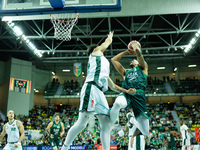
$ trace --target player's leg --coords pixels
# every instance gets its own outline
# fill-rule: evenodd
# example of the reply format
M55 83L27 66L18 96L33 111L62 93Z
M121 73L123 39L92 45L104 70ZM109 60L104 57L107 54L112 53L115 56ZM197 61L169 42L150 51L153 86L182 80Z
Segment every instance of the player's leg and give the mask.
M79 115L79 117L76 123L72 126L68 132L68 133L63 146L62 145L62 150L68 150L69 147L77 135L85 128L88 123L89 119L92 117L93 113L91 112L80 112Z
M190 139L187 139L186 142L187 150L190 150L191 148L191 144Z
M119 112L121 108L125 108L127 106L127 102L125 97L122 95L121 95L117 97L114 103L112 108L111 109L110 116L111 124L114 125L114 124L117 119L119 115Z
M133 116L130 120L130 122L134 122L132 123L136 125L136 126L140 131L143 135L148 135L149 133L149 119L146 117L142 115L138 116L138 117L136 120Z
M110 150L110 136L111 124L109 116L105 115L96 115L96 116L98 119L100 123L101 131L100 135L102 146L103 146L103 150Z
M53 150L57 150L57 146L55 140L54 139L50 139L50 144L53 149Z

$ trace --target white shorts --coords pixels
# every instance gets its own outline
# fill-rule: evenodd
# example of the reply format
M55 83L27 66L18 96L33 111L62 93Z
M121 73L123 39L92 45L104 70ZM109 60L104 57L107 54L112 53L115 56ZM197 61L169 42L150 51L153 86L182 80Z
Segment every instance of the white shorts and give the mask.
M83 111L94 112L96 114L100 114L109 115L109 108L107 100L104 94L99 88L94 85L90 83L84 83L84 84L81 91L80 100L80 104L79 111Z
M15 145L13 144L6 144L6 146L2 149L5 150L22 150L22 148L21 143L17 148L13 146Z
M191 145L190 140L191 139L183 139L182 142L182 146L190 146Z
M128 150L136 150L140 149L141 150L145 150L145 140L143 135L139 135L135 137L134 138L133 148L131 148L131 137L129 137L129 143Z

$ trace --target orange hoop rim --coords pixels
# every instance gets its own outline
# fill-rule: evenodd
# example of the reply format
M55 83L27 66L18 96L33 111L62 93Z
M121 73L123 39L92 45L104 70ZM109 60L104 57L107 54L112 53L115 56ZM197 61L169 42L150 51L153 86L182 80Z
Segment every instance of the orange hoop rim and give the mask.
M75 19L71 20L66 20L68 21L57 19L50 14L50 15L52 18L53 19L60 22L72 22L76 21L79 17L79 13L75 13L77 14L77 17Z

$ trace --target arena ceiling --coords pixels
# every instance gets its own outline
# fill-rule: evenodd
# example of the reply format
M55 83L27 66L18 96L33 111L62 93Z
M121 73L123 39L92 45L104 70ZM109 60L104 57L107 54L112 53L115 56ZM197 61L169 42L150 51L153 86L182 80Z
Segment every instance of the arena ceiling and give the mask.
M189 53L185 53L184 49L195 35L200 28L200 14L194 12L190 13L182 12L183 13L158 14L144 15L146 14L136 16L130 14L129 16L125 15L112 16L106 15L95 18L88 15L88 17L80 17L77 24L72 31L72 39L69 41L60 41L54 39L54 29L50 20L44 19L40 20L36 19L30 20L16 20L15 24L21 27L24 33L32 42L36 46L38 50L44 52L42 57L40 58L33 54L21 39L16 37L4 21L0 21L0 41L1 45L0 50L0 60L5 61L12 57L30 61L38 68L52 71L72 68L72 64L77 61L86 64L88 58L85 51L88 45L95 43L100 44L105 40L106 36L109 31L115 31L112 44L105 53L105 56L109 59L120 52L126 50L128 43L132 40L138 40L142 46L142 52L145 58L148 63L152 73L157 73L157 67L162 66L166 66L166 69L162 72L173 72L174 67L180 67L180 71L191 71L191 68L187 68L189 64L195 64L198 66L192 70L200 70L200 40L197 41L195 45ZM122 59L122 63L128 66L129 61L134 57L128 54L127 59Z

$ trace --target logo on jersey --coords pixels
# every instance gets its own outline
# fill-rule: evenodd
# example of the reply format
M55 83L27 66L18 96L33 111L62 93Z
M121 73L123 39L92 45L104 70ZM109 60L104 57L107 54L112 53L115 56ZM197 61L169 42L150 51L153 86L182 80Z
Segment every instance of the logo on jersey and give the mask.
M132 72L127 75L128 82L134 82L131 80L135 80L138 76L137 72Z

